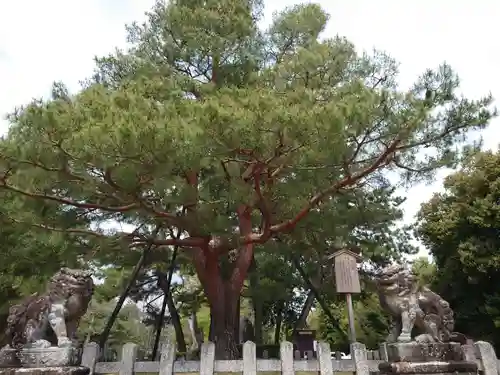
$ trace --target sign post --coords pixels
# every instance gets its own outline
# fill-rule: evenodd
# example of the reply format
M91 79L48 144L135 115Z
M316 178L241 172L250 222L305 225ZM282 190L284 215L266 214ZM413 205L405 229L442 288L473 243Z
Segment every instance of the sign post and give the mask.
M345 294L347 307L350 333L350 339L351 343L356 342L355 322L352 299L352 294L358 294L361 292L359 274L357 267L357 263L361 261L362 257L355 253L349 250L344 249L336 252L329 258L334 260L334 269L337 293Z

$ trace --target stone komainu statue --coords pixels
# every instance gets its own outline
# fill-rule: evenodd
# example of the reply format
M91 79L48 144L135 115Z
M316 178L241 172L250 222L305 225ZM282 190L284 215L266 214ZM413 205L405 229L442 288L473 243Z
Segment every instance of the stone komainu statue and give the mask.
M414 339L419 342L446 342L455 341L462 342L466 340L464 335L454 332L454 316L448 302L425 286L421 286L412 271L400 265L392 265L382 270L376 278L377 287L382 308L390 314L393 319L392 329L387 341L392 342L408 342L413 340L411 335L414 326L422 333Z
M85 271L66 268L63 268L51 278L47 291L43 294L36 293L26 298L18 304L11 307L7 321L6 337L10 346L17 349L26 348L45 348L53 346L65 347L72 346L76 336L76 332L80 319L86 312L94 291L94 284L90 273Z

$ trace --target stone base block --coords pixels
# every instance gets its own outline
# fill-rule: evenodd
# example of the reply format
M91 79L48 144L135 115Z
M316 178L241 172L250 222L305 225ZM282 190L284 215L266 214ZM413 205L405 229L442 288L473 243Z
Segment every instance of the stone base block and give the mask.
M75 366L79 364L80 356L80 352L78 349L70 347L63 348L55 347L48 348L28 348L17 350L18 349L5 348L0 351L0 368L11 368L16 367L29 368L52 367L56 367Z
M411 342L407 343L392 343L387 345L388 362L419 362L440 361L444 362L453 361L462 361L465 359L460 343L424 343Z
M20 363L19 359L17 355L18 351L10 348L11 347L6 346L0 350L0 368L9 367L20 367Z
M4 368L0 369L0 375L87 375L90 373L90 369L86 367L76 367L64 366L62 367L43 367L21 368Z
M431 361L427 362L384 362L379 365L380 374L398 374L405 375L409 374L428 375L435 374L475 375L478 373L478 367L475 362L459 361Z

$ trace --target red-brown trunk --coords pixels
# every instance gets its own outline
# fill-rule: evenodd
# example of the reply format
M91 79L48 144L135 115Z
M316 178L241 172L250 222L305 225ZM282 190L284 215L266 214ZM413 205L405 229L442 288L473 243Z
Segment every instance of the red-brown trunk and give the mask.
M226 293L227 289L223 294L219 296L218 301L214 304L210 303L211 317L213 320L213 340L215 344L215 354L217 359L237 359L239 356L237 335L235 334L237 327L237 322L236 318L237 314L237 301L232 297L230 293Z
M217 359L237 359L239 355L237 341L238 337L239 309L238 303L241 291L253 258L253 245L249 244L239 249L237 258L234 262L231 274L228 279L223 279L221 271L217 252L207 248L201 249L195 253L194 261L198 276L203 286L207 298L209 302L211 318L211 338L215 344L215 354ZM240 224L240 232L244 235L251 233L250 213L242 209L238 213Z
M211 325L210 340L215 343L216 359L237 359L239 355L237 337L236 333L238 330L238 302L242 285L233 282L233 277L226 281L222 277L220 266L217 257L205 251L205 255L202 262L195 262L197 265L197 271L203 286L209 303L211 319ZM246 274L245 270L239 270L240 275ZM203 267L199 266L203 263Z

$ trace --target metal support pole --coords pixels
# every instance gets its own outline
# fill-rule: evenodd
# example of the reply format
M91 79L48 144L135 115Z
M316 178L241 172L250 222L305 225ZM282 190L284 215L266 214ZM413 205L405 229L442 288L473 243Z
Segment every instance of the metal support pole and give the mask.
M356 342L355 322L354 315L352 299L351 293L347 293L346 296L346 302L348 310L349 329L350 331L350 342L352 343Z
M170 294L171 292L171 284L174 271L175 273L175 268L178 250L178 245L174 249L170 263L167 279L165 284L161 278L165 276L161 274L158 275L159 279L158 283L161 288L163 292L163 298L161 310L156 322L156 334L152 352L152 359L156 360L160 341L162 328L163 328L166 309L168 301L168 298L171 298ZM177 236L177 240L178 238L181 236ZM172 311L169 312L172 314Z
M152 240L148 245L143 251L140 258L134 268L131 275L129 280L125 288L121 294L113 311L103 331L99 337L99 346L102 350L110 334L112 328L124 303L136 281L142 268L146 261L146 257L149 252L153 246L154 242ZM161 228L158 224L153 232L152 237L155 239Z

